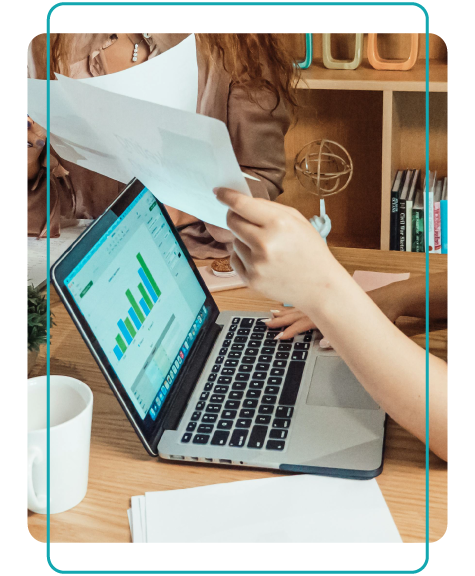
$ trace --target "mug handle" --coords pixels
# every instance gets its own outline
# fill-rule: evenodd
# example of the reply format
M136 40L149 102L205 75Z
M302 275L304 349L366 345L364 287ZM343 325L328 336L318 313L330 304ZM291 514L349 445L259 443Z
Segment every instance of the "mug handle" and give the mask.
M36 446L30 446L28 449L28 508L33 511L33 509L37 511L46 509L46 495L37 496L33 483L33 466L36 459L40 462L43 460L43 455L41 450Z

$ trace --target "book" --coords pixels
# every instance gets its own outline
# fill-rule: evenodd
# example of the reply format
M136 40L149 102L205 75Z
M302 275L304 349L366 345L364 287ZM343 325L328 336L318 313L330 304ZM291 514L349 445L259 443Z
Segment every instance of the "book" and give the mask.
M390 250L399 250L399 200L400 190L403 180L404 171L398 171L396 174L391 191L391 201L390 224Z
M412 176L412 171L410 170L405 171L404 184L400 193L399 200L399 251L406 251L406 222L407 224L406 215L406 201L409 190L409 187Z
M437 172L429 171L426 175L423 188L424 206L424 224L425 236L427 239L426 251L433 253L434 251L434 192L437 174Z
M420 170L414 170L412 176L409 187L409 191L407 195L406 202L406 223L407 221L406 230L406 251L412 251L412 218L413 204L416 193L416 187L418 182Z
M413 201L412 214L412 252L424 252L424 213L423 194L421 190L418 190Z
M442 198L440 201L440 209L441 231L441 253L446 254L448 253L448 209L447 186L447 178L444 178L443 186L442 191Z
M440 202L442 195L443 180L437 180L435 188L434 197L434 253L441 253L441 229L440 206Z

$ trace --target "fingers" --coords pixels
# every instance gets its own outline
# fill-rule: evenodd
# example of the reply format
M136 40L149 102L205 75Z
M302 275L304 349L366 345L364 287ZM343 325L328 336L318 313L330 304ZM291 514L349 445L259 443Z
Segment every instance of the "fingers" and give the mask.
M314 329L315 326L310 319L305 317L298 320L294 322L277 335L276 339L280 340L284 340L295 336L310 329Z
M233 190L226 188L216 188L212 191L216 194L218 200L229 207L231 211L237 214L250 223L259 226L265 225L269 220L269 211L272 205L271 201L251 197Z
M243 243L247 244L248 246L256 248L260 237L262 233L262 229L246 220L241 216L234 212L228 210L227 219L227 223L229 228L236 238L237 238Z
M37 150L41 150L45 146L46 140L46 134L43 128L37 124L28 116L27 125L28 131L27 136L28 148L34 148Z
M298 310L294 310L293 312L286 314L279 315L270 320L265 322L269 328L276 328L280 327L287 326L303 318L307 318L307 316Z
M252 265L252 256L251 249L245 244L238 239L235 239L233 245L234 253L238 256L239 260L244 268L245 268L247 272Z
M242 279L247 284L248 284L248 280L246 275L246 271L244 266L237 253L233 252L230 259L230 264L233 269Z

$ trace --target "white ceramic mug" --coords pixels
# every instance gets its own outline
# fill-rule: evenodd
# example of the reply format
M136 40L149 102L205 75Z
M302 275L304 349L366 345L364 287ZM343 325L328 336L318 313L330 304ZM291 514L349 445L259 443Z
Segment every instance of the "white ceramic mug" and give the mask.
M81 381L65 376L50 376L50 514L65 512L80 503L86 495L88 479L90 441L92 418L93 396L89 387ZM28 380L28 507L32 512L46 514L47 461L46 444L46 398L47 384L46 375Z

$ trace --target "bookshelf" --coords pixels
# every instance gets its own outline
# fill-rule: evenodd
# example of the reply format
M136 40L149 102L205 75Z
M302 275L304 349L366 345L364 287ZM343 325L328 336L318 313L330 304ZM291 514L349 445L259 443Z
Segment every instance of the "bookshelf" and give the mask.
M347 190L326 200L327 210L332 220L332 231L329 237L329 244L335 246L389 250L390 189L397 169L418 168L425 172L425 36L420 34L419 58L414 68L407 72L374 70L365 58L357 70L328 70L323 65L321 55L321 35L314 34L314 59L309 69L303 70L298 85L299 110L296 121L286 137L287 176L284 182L284 192L278 201L296 207L307 217L319 213L319 200L305 191L295 178L293 168L295 155L306 143L323 137L338 142L348 150L354 162L353 178ZM431 170L437 170L440 176L447 176L447 52L444 42L432 33L429 38L429 157ZM380 53L383 58L405 58L409 50L409 35L403 34L380 35ZM354 35L336 34L332 36L332 53L335 58L352 58ZM285 35L285 41L301 58L303 42L299 35ZM366 55L366 36L364 54Z

